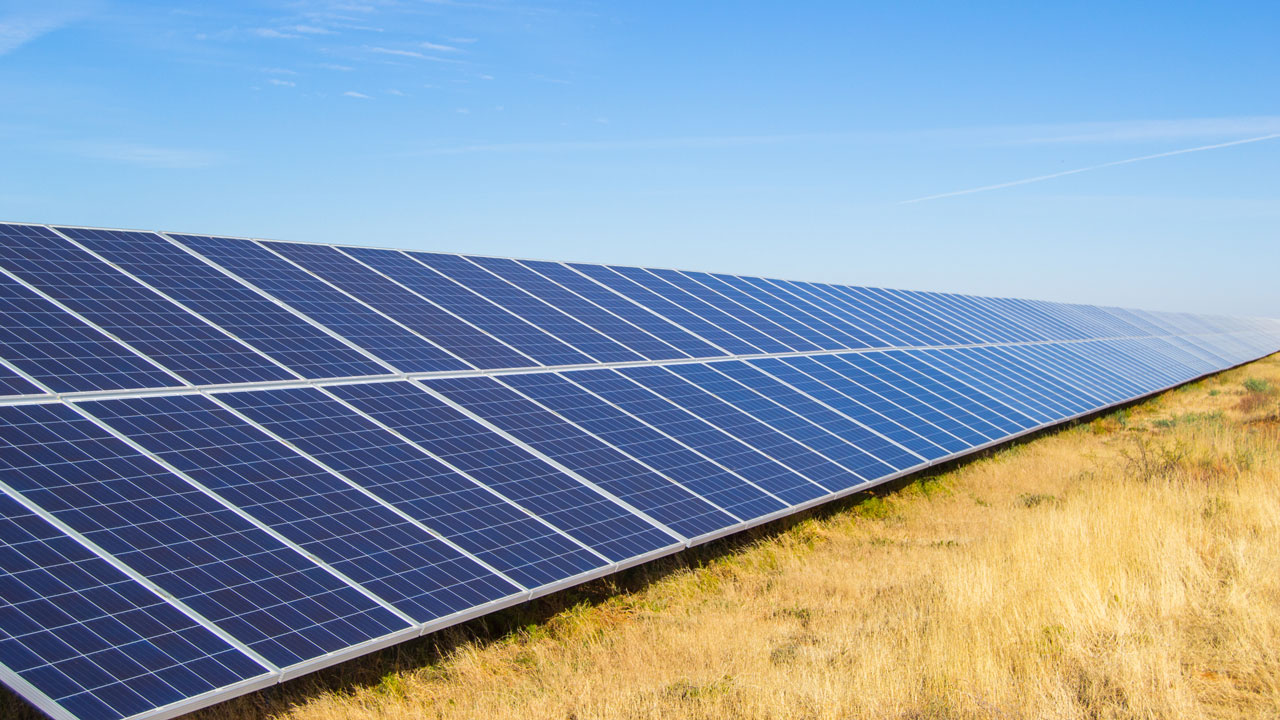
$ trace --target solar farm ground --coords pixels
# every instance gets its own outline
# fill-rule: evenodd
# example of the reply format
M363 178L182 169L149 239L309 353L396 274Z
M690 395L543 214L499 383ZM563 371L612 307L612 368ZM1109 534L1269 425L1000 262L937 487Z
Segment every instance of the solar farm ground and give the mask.
M1275 718L1280 711L1280 411L1280 354L950 468L648 565L207 709L191 717L201 720L330 720L436 718L599 718ZM6 694L2 717L34 717L25 702Z

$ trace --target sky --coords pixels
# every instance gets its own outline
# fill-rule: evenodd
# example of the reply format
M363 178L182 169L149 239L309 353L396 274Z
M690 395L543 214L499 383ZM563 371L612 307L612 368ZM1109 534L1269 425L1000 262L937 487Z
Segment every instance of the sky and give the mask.
M92 0L0 0L0 220L150 229L703 270L871 285L1280 318L1280 2L1127 2L1021 3L760 1L314 0L175 2Z

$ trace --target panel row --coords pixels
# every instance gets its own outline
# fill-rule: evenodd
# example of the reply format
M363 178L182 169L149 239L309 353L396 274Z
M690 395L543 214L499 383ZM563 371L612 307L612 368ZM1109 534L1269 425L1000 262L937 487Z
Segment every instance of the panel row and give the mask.
M1142 337L1183 337L1203 355L1224 342L1268 343L1280 330L1276 321L1195 316L1016 300L784 281L706 273L531 261L173 234L0 224L0 393L12 395L163 388L502 369L567 367L884 348L940 347Z
M194 707L781 516L1015 435L1170 386L1274 350L1251 333L1193 338L1146 338L792 356L209 393L203 392L0 406L0 678L56 717L120 718ZM179 288L156 272L147 282Z

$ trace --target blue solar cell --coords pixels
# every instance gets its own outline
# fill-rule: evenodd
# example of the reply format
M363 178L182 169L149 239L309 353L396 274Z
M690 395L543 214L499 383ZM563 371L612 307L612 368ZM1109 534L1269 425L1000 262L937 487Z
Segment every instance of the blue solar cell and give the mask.
M903 379L877 369L855 355L815 357L790 363L833 388L852 396L872 410L885 416L949 454L955 453L986 442L987 438L947 414L929 402L937 399L926 395L919 388ZM891 435L905 444L910 442L910 436ZM930 450L926 456L932 459L939 456ZM920 446L909 444L913 449Z
M169 235L190 248L327 327L333 331L404 372L435 372L467 369L471 366L437 346L428 339L411 331L253 241L240 239L182 235Z
M775 465L764 467L774 472L757 474L752 481L790 504L797 504L823 496L827 492L814 478L828 478L838 476L844 470L829 460L774 429L764 422L661 367L635 367L618 371L622 375L744 443L774 461Z
M943 401L932 403L990 441L1021 429L1019 425L1004 415L1014 415L1012 410L990 397L973 388L948 377L943 373L914 359L910 353L903 351L890 351L883 353L867 353L863 359L875 363L908 380Z
M535 271L546 278L590 301L648 333L679 352L671 357L705 357L722 356L726 354L722 349L715 347L682 328L614 291L565 265L551 262L522 260L520 264ZM660 355L654 354L656 360Z
M800 470L806 477L830 491L839 491L870 479L842 463L848 442L834 436L783 406L707 366L700 364L683 364L667 367L669 371L701 390L709 393L800 444L828 462L813 462L814 458L806 453L801 457L810 461ZM793 467L801 465L802 460L799 456L786 461Z
M935 335L942 338L945 344L966 344L982 342L982 338L974 333L967 331L944 314L935 311L933 307L923 302L918 293L910 293L905 291L881 288L860 288L864 293L874 296L885 304L931 328Z
M751 360L750 365L855 421L859 427L859 436L845 438L896 469L905 469L946 454L944 450L907 427L917 422L911 414L897 411L891 407L876 408L879 398L863 387L847 380L841 380L838 388L813 377L813 373L822 373L827 369L808 358L770 359Z
M244 344L204 322L44 228L33 226L0 225L0 264L35 287L193 383L204 384L291 379L295 376Z
M600 362L632 362L646 359L642 355L630 349L593 327L487 269L480 257L473 260L460 256L430 253L408 253L415 259L548 334ZM523 270L515 261L490 259L490 264L506 262L518 270Z
M514 260L488 257L468 257L467 259L556 308L616 342L628 348L641 359L668 359L686 356L663 341L616 315L594 304ZM578 340L567 334L555 333L576 346L591 351L587 339ZM606 360L598 352L590 352L599 359ZM621 361L625 359L617 355L616 360ZM547 324L548 331L553 327Z
M791 346L762 332L666 279L659 276L660 272L643 268L623 266L609 266L614 272L668 302L677 306L708 324L718 328L722 331L765 352L786 352L792 350Z
M853 303L851 299L833 291L830 286L819 283L772 280L770 282L793 293L826 310L842 320L847 331L863 337L868 347L902 346L920 344L912 335L879 313L868 312L865 307Z
M497 494L435 460L422 449L398 437L318 389L297 389L221 394L225 402L320 461L333 468L526 587L535 588L603 567L607 562Z
M419 622L438 619L517 592L515 587L410 522L216 404L205 396L186 395L100 401L89 408L96 416L242 510Z
M13 395L44 394L44 391L3 365L0 365L0 395L9 396Z
M1127 395L1125 391L1121 390L1106 378L1083 370L1069 357L1054 352L1046 346L1031 345L1033 346L1009 346L1011 353L1039 365L1050 374L1071 384L1084 394L1098 406L1109 404Z
M559 374L523 374L504 376L501 381L534 399L549 409L642 461L662 474L735 516L731 518L722 514L717 517L725 527L739 520L759 517L786 507L782 503L769 497L757 487L683 443L684 438L644 422L573 382L578 373Z
M798 299L792 298L793 302L783 301L783 293L775 288L769 293L764 283L752 284L748 279L730 275L686 272L691 276L726 296L783 326L817 346L826 349L844 349L865 347L863 343L839 330L803 307Z
M901 304L876 292L870 288L836 285L826 285L826 289L834 296L843 297L851 306L859 308L864 312L878 317L910 338L912 345L942 345L955 344L954 339L947 333L940 331L935 324L922 318L918 313L905 311Z
M999 376L988 369L975 366L964 360L969 353L967 349L919 350L919 355L923 361L954 376L958 379L969 384L998 399L1027 417L1032 421L1032 425L1039 425L1050 421L1059 416L1057 412L1040 403L1033 397L1029 397L1025 387L1017 386L1007 378Z
M369 359L357 351L158 235L153 233L59 228L61 232L138 278L307 378L325 378L385 374L389 369Z
M714 362L707 367L760 393L828 434L830 439L815 435L809 437L805 442L862 478L872 479L884 476L920 461L914 456L906 454L908 465L894 466L874 455L887 446L895 458L903 452L865 427L748 363L739 361ZM781 366L790 372L795 370Z
M530 401L492 378L471 377L429 381L425 384L619 498L689 539L733 525L735 520L704 500L590 434ZM783 505L744 485L740 490L748 518L781 509Z
M64 392L180 386L181 382L123 346L7 276L0 275L0 356L56 392ZM36 393L40 390L15 375L14 394Z
M1053 411L1055 421L1087 410L1088 404L1079 397L1066 391L1065 387L1049 378L1029 370L1025 362L1019 358L998 352L998 347L973 348L974 353L964 356L967 362L986 372L1002 378L1013 387L1022 387L1026 396L1033 398Z
M82 718L124 718L267 674L268 670L9 497L0 495L0 663L67 711Z
M1049 414L1051 420L1057 420L1076 413L1073 401L1065 397L1058 391L1022 373L1013 359L993 352L993 348L973 348L968 351L959 353L953 356L956 361L965 366L973 373L985 377L991 378L1007 387L1020 392L1018 396L1027 402L1035 403Z
M345 248L343 252L444 308L495 338L545 365L570 365L592 363L590 357L499 306L403 253L396 251L361 248Z
M665 319L694 334L701 340L711 343L724 354L758 354L764 351L759 347L729 332L723 328L671 301L661 295L606 266L570 263L571 268ZM649 276L648 281L657 282L656 278ZM768 343L771 347L777 343ZM668 290L675 290L667 285Z
M0 477L11 487L272 662L284 667L316 658L404 629L406 623L358 592L64 405L0 406Z
M750 304L750 297L734 296L733 289L719 284L706 273L687 272L651 268L648 272L700 301L716 312L711 314L699 313L704 317L717 323L741 337L747 336L757 345L751 333L758 333L795 351L809 351L823 349L824 345L815 343L790 329L795 324L779 317L777 322L741 304L744 300ZM685 307L694 307L686 301Z
M334 386L330 391L491 488L523 506L556 527L616 562L672 546L676 539L646 521L434 397L413 383L375 383Z
M873 336L863 330L854 327L844 318L839 316L829 307L824 307L817 298L809 296L797 287L790 287L783 281L743 276L716 275L721 279L743 289L752 291L764 301L784 309L791 308L811 327L836 340L844 347L852 349L868 347L873 343L880 344Z
M484 369L530 367L540 365L537 361L525 356L455 316L428 302L378 273L346 256L334 247L294 243L263 242L266 246L369 305L476 367Z

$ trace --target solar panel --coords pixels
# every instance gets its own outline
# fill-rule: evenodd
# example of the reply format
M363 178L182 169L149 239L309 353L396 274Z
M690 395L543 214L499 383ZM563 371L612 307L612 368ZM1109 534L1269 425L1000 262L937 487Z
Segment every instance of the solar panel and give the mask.
M1058 422L1102 410L1280 349L1280 322L680 271L163 233L0 223L0 682L58 719L169 717L785 515Z
M243 239L182 235L171 235L173 239L319 323L398 370L405 372L432 372L468 369L472 366L441 348L428 338L401 324L260 244Z

